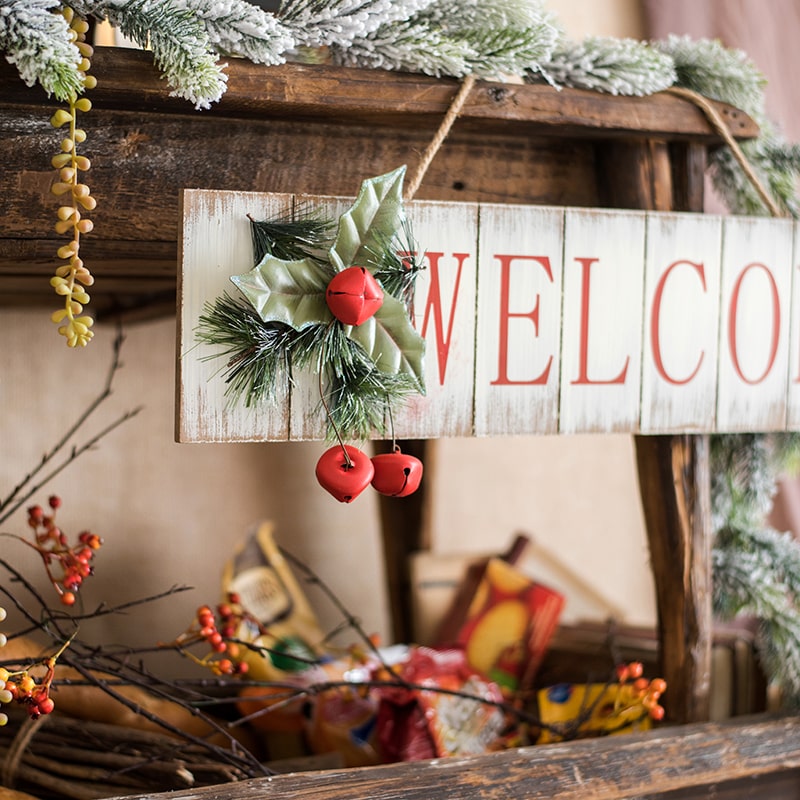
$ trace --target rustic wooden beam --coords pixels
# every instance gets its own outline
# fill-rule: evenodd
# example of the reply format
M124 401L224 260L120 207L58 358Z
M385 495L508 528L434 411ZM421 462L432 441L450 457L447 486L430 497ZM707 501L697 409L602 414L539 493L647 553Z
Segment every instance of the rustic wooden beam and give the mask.
M418 127L425 116L434 128L448 108L458 84L457 80L433 78L418 74L345 68L322 64L306 65L293 63L269 67L232 59L227 67L228 89L220 102L201 114L240 118L334 119L352 124L380 120L395 127ZM712 143L719 140L701 111L692 104L667 92L645 97L625 97L574 89L557 90L548 85L481 82L472 91L460 115L460 124L478 122L481 130L518 123L560 136L583 129L586 133L675 139L686 136ZM91 94L94 107L171 112L186 116L199 115L187 101L170 97L170 89L154 67L151 53L131 49L98 47L94 53L92 70L99 82ZM5 103L37 103L47 100L42 89L25 87L13 66L0 63L0 95ZM747 139L759 134L753 120L736 108L722 103L715 103L734 136Z
M707 435L635 436L640 489L647 531L656 593L662 671L669 688L665 704L669 718L680 723L708 720L709 711L712 637L711 580L711 549L709 439Z
M676 793L702 786L707 793L712 786L770 776L790 784L796 793L800 784L800 717L666 728L643 734L635 734L515 749L471 758L448 758L359 769L299 773L169 793L170 800L265 800L269 798L313 798L317 800L351 800L355 798L419 800L501 800L624 800L628 798L657 798L666 792L670 798L708 795Z
M383 550L384 573L391 617L392 640L398 642L413 642L412 587L410 573L411 555L416 552L429 549L430 544L425 538L429 530L424 520L429 501L425 473L432 474L436 443L423 440L402 440L399 444L403 452L421 459L424 468L423 480L417 492L405 498L381 497L379 505ZM391 452L391 442L376 442L376 452Z

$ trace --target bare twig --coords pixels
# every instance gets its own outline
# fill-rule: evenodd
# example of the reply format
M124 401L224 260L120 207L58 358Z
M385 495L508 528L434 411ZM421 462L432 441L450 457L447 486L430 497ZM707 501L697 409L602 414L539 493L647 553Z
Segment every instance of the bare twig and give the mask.
M122 365L120 358L121 349L125 336L119 331L114 341L112 361L103 388L54 446L44 454L39 464L26 475L22 479L0 503L0 525L4 522L37 492L86 451L93 448L99 441L124 422L138 414L142 407L128 411L82 445L72 447L69 454L61 463L33 485L31 484L37 477L55 458L65 447L91 416L112 393L112 384L117 371Z

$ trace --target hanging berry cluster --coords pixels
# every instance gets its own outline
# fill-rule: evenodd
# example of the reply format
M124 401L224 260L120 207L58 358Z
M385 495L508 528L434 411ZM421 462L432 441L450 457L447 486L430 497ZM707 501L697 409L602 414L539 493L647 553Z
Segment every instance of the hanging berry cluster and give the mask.
M53 712L55 703L50 694L57 661L61 654L70 645L71 639L66 641L57 653L27 668L15 671L0 667L0 705L15 703L24 707L33 720ZM0 726L6 725L9 717L4 713L0 713ZM6 646L6 636L0 633L0 647ZM0 606L0 622L6 618L6 611ZM34 673L44 670L44 674L38 676Z
M640 709L644 708L647 714L654 720L659 721L664 718L665 710L659 703L661 696L666 690L667 686L665 681L661 677L649 680L643 676L643 665L639 662L631 662L617 666L616 674L620 687L617 697L615 711L616 715L623 715L626 710L636 713L640 713Z
M55 671L56 657L50 657L40 664L45 668L45 674L38 679L28 670L12 672L0 666L0 703L7 704L14 702L25 707L31 718L36 719L41 716L49 714L55 709L55 703L50 694L51 686ZM6 714L0 714L0 725L6 724L8 719Z
M195 620L171 645L180 649L188 657L196 663L211 670L216 675L244 675L248 670L248 664L242 658L242 647L233 639L239 627L244 621L257 625L254 618L241 607L239 596L235 593L228 593L226 601L218 604L215 610L208 605L202 605L197 610ZM202 657L193 656L186 648L198 644L206 644L211 651Z
M68 132L61 142L61 152L52 158L51 164L58 172L58 177L51 187L51 192L63 200L57 211L58 220L53 227L58 234L69 235L70 241L58 248L57 257L65 262L58 267L50 281L56 293L64 298L65 307L53 313L52 319L70 347L85 346L93 336L91 317L82 314L83 308L90 298L84 288L92 285L95 280L80 257L80 236L92 230L94 223L83 214L94 209L96 204L88 185L82 182L80 173L88 170L91 165L89 159L77 153L77 146L86 140L86 132L76 124L78 113L90 111L91 103L88 98L72 95L67 109L58 109L50 120L52 126L58 129L68 125ZM69 25L70 37L81 55L78 68L84 90L96 87L96 78L87 74L93 49L84 39L89 26L85 20L76 17L71 8L64 8L63 13Z
M56 524L56 513L61 504L61 499L54 495L49 498L50 513L46 512L40 505L35 505L28 508L28 523L34 532L35 542L22 539L40 554L49 578L58 593L63 604L69 606L75 604L77 592L85 579L93 573L92 561L96 552L102 544L102 538L88 531L84 531L79 534L77 544L70 545L67 536ZM59 568L61 573L58 577L54 574L54 566Z

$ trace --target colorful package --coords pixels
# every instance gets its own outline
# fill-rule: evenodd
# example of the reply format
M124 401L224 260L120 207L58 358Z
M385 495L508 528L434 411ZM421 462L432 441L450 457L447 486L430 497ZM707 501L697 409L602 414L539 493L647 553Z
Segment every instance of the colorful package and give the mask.
M496 685L475 674L469 667L461 650L439 651L423 647L412 649L408 659L398 671L403 680L416 688L394 687L379 690L381 699L376 722L378 746L383 760L387 762L418 760L437 757L481 754L490 750L505 726L505 715L494 703L502 702L502 694Z
M538 692L539 717L544 726L538 740L539 744L561 741L567 732L567 738L584 738L594 736L620 734L648 730L652 727L652 719L644 705L632 695L627 685L613 684L572 684L564 683L549 687Z
M255 680L282 681L307 669L320 657L324 636L313 610L273 539L273 525L265 521L249 536L227 565L223 577L224 594L233 593L238 594L241 606L260 623L260 629L248 622L243 622L237 634L238 638L270 650L262 656L252 651L246 657L250 669L249 676Z
M465 621L455 642L464 649L468 664L475 670L496 683L509 693L530 688L536 672L544 657L564 606L564 597L556 591L533 581L514 566L499 558L491 558L487 564L484 575L476 591Z

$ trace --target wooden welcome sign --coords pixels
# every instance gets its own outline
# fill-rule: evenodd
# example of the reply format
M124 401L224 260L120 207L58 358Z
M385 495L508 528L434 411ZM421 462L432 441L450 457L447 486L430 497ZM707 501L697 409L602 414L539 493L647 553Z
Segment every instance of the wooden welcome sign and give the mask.
M767 431L800 428L800 282L793 279L800 240L793 221L692 214L490 204L414 201L405 207L428 268L417 279L414 325L426 340L426 396L414 397L393 420L397 438L609 432L641 433ZM210 347L195 343L194 332L205 305L226 292L236 292L229 278L254 266L248 214L260 220L284 214L298 203L311 203L336 217L352 199L193 190L184 193L179 322L178 441L323 440L325 428L316 376L300 376L267 407L250 408L234 405L225 397L225 380Z

